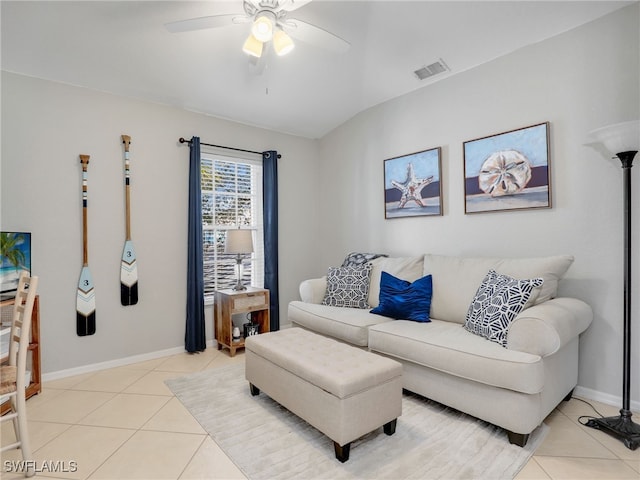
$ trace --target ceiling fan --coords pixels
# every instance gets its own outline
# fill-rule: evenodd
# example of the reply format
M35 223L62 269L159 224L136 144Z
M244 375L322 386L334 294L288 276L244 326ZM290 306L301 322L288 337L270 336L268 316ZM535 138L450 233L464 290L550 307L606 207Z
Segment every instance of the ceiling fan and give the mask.
M294 49L293 37L305 42L313 44L326 49L342 53L348 50L350 45L347 41L315 25L296 19L288 18L288 13L298 9L312 0L243 0L244 15L240 14L230 14L207 16L166 23L165 28L170 32L174 33L252 23L251 30L243 46L243 51L253 57L261 57L265 43L271 42L277 55L284 55Z

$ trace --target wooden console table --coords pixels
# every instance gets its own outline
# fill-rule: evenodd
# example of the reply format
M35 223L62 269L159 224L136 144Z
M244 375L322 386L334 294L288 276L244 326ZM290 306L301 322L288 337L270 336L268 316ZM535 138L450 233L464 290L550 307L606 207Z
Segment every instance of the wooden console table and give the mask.
M31 352L31 380L26 389L26 399L41 392L41 374L39 322L40 317L39 306L39 295L36 295L32 312L29 352ZM13 307L14 303L14 299L10 299L0 302L0 308L4 308ZM9 402L7 401L0 406L0 415L4 415L10 408ZM8 353L6 357L2 357L1 362L8 361Z
M252 323L259 323L259 333L270 332L269 299L269 291L261 288L247 287L247 289L237 291L232 289L228 289L215 291L214 318L214 331L219 351L224 346L230 350L230 357L234 356L237 348L244 348L244 337L234 341L232 337L233 324L232 315L240 313L250 313Z

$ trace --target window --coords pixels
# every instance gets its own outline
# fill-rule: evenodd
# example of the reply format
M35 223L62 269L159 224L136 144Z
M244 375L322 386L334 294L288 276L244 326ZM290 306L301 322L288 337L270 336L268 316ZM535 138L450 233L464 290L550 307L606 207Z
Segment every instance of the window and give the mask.
M263 259L262 162L248 159L209 154L203 152L201 156L201 179L203 235L204 293L206 301L212 301L214 290L232 288L237 282L237 264L235 255L224 254L227 230L241 228L252 229L254 248L254 252L242 261L242 283L262 287L264 263Z

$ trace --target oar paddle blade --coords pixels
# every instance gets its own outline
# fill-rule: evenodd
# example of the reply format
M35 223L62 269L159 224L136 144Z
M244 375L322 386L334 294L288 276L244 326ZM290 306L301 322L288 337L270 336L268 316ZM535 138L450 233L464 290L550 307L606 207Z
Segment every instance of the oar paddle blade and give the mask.
M123 252L121 263L121 273L120 277L121 283L121 304L124 306L135 305L138 301L138 280L136 256L132 241L126 241Z
M94 286L88 266L84 266L82 270L78 286L76 303L77 313L77 335L82 336L93 335L96 330L96 318L95 295Z

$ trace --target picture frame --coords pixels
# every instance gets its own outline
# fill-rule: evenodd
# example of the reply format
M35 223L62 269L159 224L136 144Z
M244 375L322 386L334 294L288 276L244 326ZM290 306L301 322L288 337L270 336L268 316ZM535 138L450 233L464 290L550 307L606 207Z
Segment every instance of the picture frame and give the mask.
M549 121L463 142L465 214L543 208L551 208L550 160L549 139Z
M425 150L384 160L384 203L386 219L419 216L443 216L441 170L441 146Z
M15 232L1 231L0 236L0 296L5 296L12 297L17 290L19 277L22 270L26 270L31 275L31 232Z

